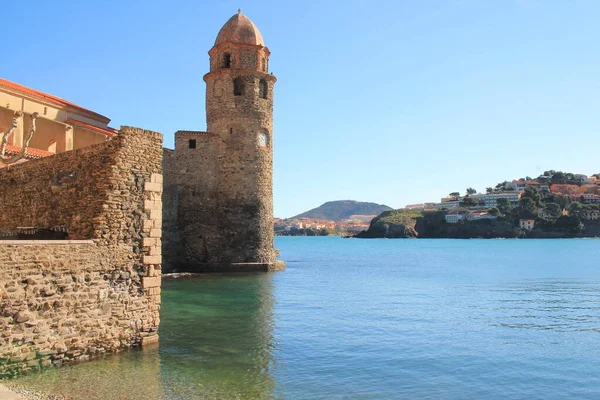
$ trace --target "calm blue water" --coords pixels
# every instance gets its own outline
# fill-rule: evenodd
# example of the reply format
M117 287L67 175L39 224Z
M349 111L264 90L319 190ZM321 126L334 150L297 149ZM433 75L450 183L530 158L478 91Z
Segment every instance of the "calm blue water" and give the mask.
M20 382L37 388L67 394L76 399L254 399L269 398L298 399L600 399L600 240L364 240L329 237L280 237L276 242L288 269L279 273L164 280L160 348L135 352L22 378Z

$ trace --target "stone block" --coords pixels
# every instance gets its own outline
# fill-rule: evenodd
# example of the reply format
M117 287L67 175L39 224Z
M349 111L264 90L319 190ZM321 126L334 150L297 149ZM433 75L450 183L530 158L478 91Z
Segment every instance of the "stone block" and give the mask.
M162 209L152 209L150 212L150 219L155 220L162 220Z
M162 201L158 200L144 200L144 209L147 210L161 210L162 212Z
M154 276L158 276L161 274L161 270L154 265L149 265L148 268L147 276L153 277Z
M161 238L162 236L162 229L151 229L150 232L150 237L153 238Z
M142 221L142 231L145 232L150 232L150 230L154 228L154 221L148 219Z
M159 340L159 336L156 334L148 336L146 336L141 338L141 345L142 347L154 344L158 344Z
M156 183L161 184L163 183L163 176L162 174L152 173L151 176L150 180L152 183Z
M158 238L150 237L146 238L143 238L142 243L143 247L160 246L160 242Z
M145 182L144 185L144 191L149 192L162 192L162 184L150 182Z
M143 256L143 263L148 265L149 264L161 264L162 260L162 258L161 256L153 255L147 255Z
M161 283L161 278L160 276L156 276L154 277L142 277L142 288L145 289L157 287L160 287Z

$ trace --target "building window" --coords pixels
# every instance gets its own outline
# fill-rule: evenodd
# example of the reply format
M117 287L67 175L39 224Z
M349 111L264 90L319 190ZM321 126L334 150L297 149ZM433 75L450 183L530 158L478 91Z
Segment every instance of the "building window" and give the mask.
M43 115L47 115L47 111L48 111L47 107L44 107Z
M262 59L262 71L265 72L267 71L267 66L266 59L264 56Z
M268 85L266 81L262 79L261 79L259 83L259 97L265 99L267 99L268 93Z
M269 136L267 131L265 130L264 130L259 133L258 140L259 146L264 147L268 147L269 145Z
M188 143L190 149L195 149L196 147L196 139L190 139Z
M223 68L231 68L231 54L229 53L225 53L223 57Z
M238 77L239 78L235 78L233 82L234 86L234 95L237 96L242 96L244 95L245 87L244 82L242 78Z

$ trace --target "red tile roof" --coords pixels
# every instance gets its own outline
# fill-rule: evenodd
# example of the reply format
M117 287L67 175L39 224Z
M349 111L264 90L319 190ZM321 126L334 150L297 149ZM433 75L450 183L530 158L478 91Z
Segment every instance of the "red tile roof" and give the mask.
M17 93L54 104L63 107L68 107L76 109L92 115L99 119L104 120L108 123L111 119L73 103L52 95L33 89L27 87L4 79L0 78L0 89L4 88Z
M56 153L30 147L26 151L25 158L37 159L48 156L54 155ZM19 154L23 148L14 145L6 144L6 152L13 154Z
M89 124L76 120L69 118L66 121L67 124L75 125L80 127L94 131L105 135L109 137L113 137L117 135L118 131L114 128L108 127L108 129L102 128Z

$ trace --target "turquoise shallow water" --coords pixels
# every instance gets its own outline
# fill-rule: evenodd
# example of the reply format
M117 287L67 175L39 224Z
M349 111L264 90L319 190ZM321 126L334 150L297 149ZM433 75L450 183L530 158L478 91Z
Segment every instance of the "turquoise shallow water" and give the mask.
M160 347L151 350L132 352L19 379L20 383L85 399L430 399L600 399L600 240L363 240L328 237L277 237L277 245L288 264L287 270L277 274L220 275L164 280Z

